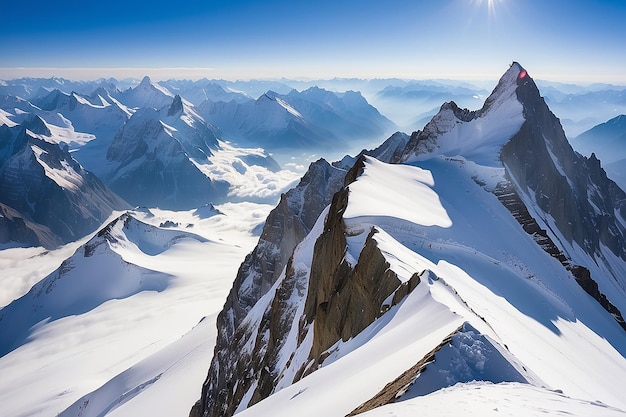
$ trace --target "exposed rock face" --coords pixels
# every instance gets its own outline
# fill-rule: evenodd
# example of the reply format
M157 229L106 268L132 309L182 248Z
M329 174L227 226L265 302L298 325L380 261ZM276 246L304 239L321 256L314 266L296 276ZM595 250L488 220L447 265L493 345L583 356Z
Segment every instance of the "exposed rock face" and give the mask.
M74 160L66 148L29 135L24 127L18 126L11 128L0 126L0 201L18 212L21 216L30 221L42 225L58 237L58 240L48 236L39 243L50 246L59 241L68 242L82 237L96 229L114 210L127 208L128 204L111 191L95 176L82 168L78 162Z
M377 229L372 228L366 240L356 265L351 265L344 256L347 246L345 238L345 228L341 216L346 207L348 191L346 189L336 194L325 227L325 231L316 242L305 310L307 322L314 325L314 339L309 358L319 365L325 358L325 352L339 340L345 341L357 335L399 301L420 283L420 278L415 274L404 287L383 256L372 238ZM313 365L306 372L317 369Z
M559 121L549 109L531 78L527 76L518 79L517 95L524 108L525 122L520 130L502 149L501 158L507 172L522 192L530 191L541 210L553 218L556 226L568 242L575 242L590 255L599 252L601 244L609 248L616 256L626 259L626 227L614 217L616 213L626 219L626 195L613 181L609 180L594 155L587 159L574 152L568 142Z
M607 247L617 258L626 259L626 225L623 221L626 209L626 194L612 181L608 179L595 155L587 158L575 153L569 144L559 121L549 109L531 77L519 64L513 63L479 111L460 109L452 102L443 104L440 111L422 130L413 133L404 151L396 161L425 158L432 154L440 154L449 158L475 156L463 143L469 140L481 147L486 140L491 146L485 150L499 149L499 162L504 167L506 180L493 190L501 201L541 247L557 259L568 269L579 263L592 263L600 265L599 279L604 280L606 289L615 285L624 289L625 283L619 272L614 270L604 251ZM521 114L519 129L511 131L500 127L487 133L482 131L488 121L497 125L502 123L501 110L517 105ZM586 259L577 258L575 246L579 246L587 255ZM480 129L466 128L473 124L480 125ZM622 296L616 295L612 302L619 302ZM602 304L601 297L595 298Z
M242 317L273 284L281 273L297 244L301 242L311 229L322 211L330 202L333 195L342 185L345 172L333 167L325 160L321 159L310 165L309 169L297 186L281 196L281 200L277 206L270 214L265 224L257 246L241 265L232 290L237 290L235 309L237 317ZM225 305L229 305L230 295Z
M337 187L327 212L321 212L331 195L315 210L308 227L284 227L289 219L302 219L302 209L318 203L301 197L297 217L292 216L291 195L285 196L269 218L258 246L242 265L225 307L218 319L218 343L201 399L192 409L191 416L229 416L258 402L320 368L326 359L341 349L342 343L356 336L421 283L419 272L402 282L385 257L390 254L379 249L378 226L343 216L350 203L350 186L364 171L364 155L357 158L347 158L335 165L343 168L352 167L345 176L343 188ZM397 145L407 139L396 135L380 154L392 162L420 160L413 156L431 154L424 157L465 158L478 166L484 161L489 171L507 178L493 192L543 249L562 263L591 295L602 304L603 296L583 267L575 267L559 235L582 246L592 259L602 246L610 247L615 255L623 258L624 230L615 213L623 215L624 197L603 177L601 168L576 156L568 146L557 119L548 110L526 71L514 63L479 111L460 109L454 102L446 103L424 130L413 134L402 151ZM424 369L428 355L390 389L402 388ZM538 215L547 214L555 219L555 230L546 230L545 220ZM362 222L366 232L355 236L350 235L353 223ZM619 320L609 301L604 296L608 310ZM533 195L545 204L530 205ZM386 391L384 401L398 393ZM474 143L482 147L476 153L471 148ZM481 160L483 149L490 155ZM464 140L471 136L471 147Z
M606 310L611 314L622 328L626 331L626 322L621 312L607 299L606 295L601 293L599 290L597 282L592 279L590 272L586 267L575 265L570 268L571 272L580 286Z
M254 358L241 355L243 346L248 343L249 333L254 330L242 325L247 314L274 284L285 268L288 276L295 278L293 268L289 267L288 262L296 245L300 243L312 228L323 209L329 204L334 193L342 187L345 171L334 167L322 159L312 164L297 186L281 196L279 204L268 216L257 246L246 258L240 267L232 289L217 320L218 336L214 355L208 377L203 387L201 398L192 411L192 415L215 416L232 415L243 396L253 382L251 378L239 379L242 374L252 375L256 372L265 372L263 352L275 350L270 346L266 346L267 340L254 341L256 348ZM291 316L280 309L281 294L289 294L296 289L297 280L287 279L280 288L273 306L274 314L268 311L263 317L263 325L258 334L263 335L265 330L275 333L283 331L286 326L278 326L278 321L288 320ZM266 383L261 385L257 397L270 387ZM233 385L238 379L239 383L235 391ZM270 324L270 316L276 317ZM274 334L268 340L275 341Z
M391 269L375 240L376 229L372 228L366 238L357 261L353 264L346 258L347 244L343 214L348 202L349 188L344 187L335 193L325 218L319 217L319 233L310 244L310 254L303 248L296 254L294 244L282 274L276 275L277 268L284 262L277 247L285 248L294 242L293 230L305 231L304 227L288 229L278 228L282 233L277 243L266 240L277 224L284 224L285 211L292 196L288 193L269 217L259 244L242 266L225 307L218 318L219 339L207 381L204 386L202 397L192 411L191 416L219 416L230 415L267 397L282 386L288 385L316 370L327 356L329 348L341 340L345 341L359 333L415 288L421 280L417 273L404 284ZM347 181L359 175L359 162L346 177ZM274 258L268 258L266 253L274 253ZM313 165L303 180L312 173ZM336 188L339 178L334 178Z
M580 286L614 317L620 326L626 330L626 322L620 310L609 301L606 296L599 291L597 282L592 279L589 269L579 265L574 265L571 260L564 254L550 237L546 230L542 229L534 218L531 216L511 181L506 181L499 184L494 193L500 201L511 213L527 233L531 235L536 243L546 252L558 260L566 269L570 271Z
M176 95L171 105L168 110L167 115L171 117L183 111L183 104L180 95Z
M390 160L390 162L397 163L403 161L408 156L414 154L416 155L429 153L437 149L439 139L441 135L452 130L457 122L468 122L479 117L487 111L489 107L487 101L481 110L475 111L459 108L455 101L443 103L439 111L423 129L413 132L410 137L405 148L400 152L396 152Z
M517 78L517 98L523 104L525 121L521 128L502 149L501 158L511 183L515 185L517 198L521 204L520 193L539 207L544 223L549 216L554 224L547 224L556 239L565 239L570 246L578 245L597 263L601 263L613 281L622 282L624 278L614 271L601 248L606 246L616 257L626 260L626 225L622 222L626 215L626 193L608 178L594 154L587 158L575 153L569 144L559 121L549 109L533 81L525 72ZM572 274L584 290L595 299L626 329L622 313L598 290L598 285L587 268L576 263L564 248L564 241L557 244L549 238L546 230L530 230L528 222L530 215L521 216L512 211L515 217L545 250L560 261Z
M16 211L0 202L0 243L11 245L42 246L48 249L54 248L58 246L62 243L59 237L53 233L45 226L34 223L23 217Z
M134 114L115 136L107 152L107 159L113 168L104 178L111 188L134 205L143 205L174 209L187 209L223 199L228 191L228 183L221 181L213 181L200 171L189 158L200 152L205 158L210 152L207 142L215 141L215 137L211 135L208 128L200 125L197 131L185 132L185 141L174 136L172 131L161 121L159 112L153 109L141 109ZM193 154L188 153L185 148L193 148ZM176 99L170 109L176 107Z
M451 343L453 335L457 334L461 329L461 327L447 337L431 351L421 359L412 367L399 376L394 380L388 383L378 394L359 406L345 417L352 417L384 405L393 403L397 400L401 392L406 390L426 368L428 364L434 362L436 353L442 349L446 345Z

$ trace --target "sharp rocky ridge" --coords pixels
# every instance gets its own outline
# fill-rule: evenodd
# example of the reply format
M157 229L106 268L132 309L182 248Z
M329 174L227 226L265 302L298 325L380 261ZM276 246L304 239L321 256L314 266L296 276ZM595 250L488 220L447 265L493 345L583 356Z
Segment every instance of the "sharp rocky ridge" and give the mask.
M190 416L228 416L250 408L261 410L289 394L295 410L314 414L328 406L317 402L314 409L296 408L308 387L305 381L314 375L332 375L331 364L350 361L349 355L372 339L386 340L385 326L403 318L402 310L421 300L407 321L444 323L434 331L424 324L422 334L411 336L415 354L394 359L393 366L376 356L367 369L380 369L367 388L333 406L335 413L344 415L379 398L400 399L410 385L423 392L427 378L418 378L454 338L486 338L508 365L493 373L474 373L469 376L494 382L517 381L545 387L564 386L566 394L582 397L593 395L620 406L620 396L607 380L593 377L586 391L578 389L573 376L618 357L622 362L626 351L626 333L621 312L626 311L625 193L605 176L597 159L579 156L570 148L558 119L552 114L525 68L513 62L481 109L474 111L459 108L454 102L445 103L423 130L415 132L409 138L396 135L385 148L331 165L322 160L313 163L299 185L285 194L268 218L257 246L241 266L218 322L218 336L212 363L199 401L193 406ZM606 357L595 349L585 361L569 362L564 366L547 362L526 349L517 336L523 333L547 353L564 347L565 339L552 338L576 326L580 340L606 340L612 347ZM476 298L472 285L489 288L505 301ZM409 382L400 391L388 393L401 379ZM452 376L456 370L441 362L440 371ZM477 358L464 358L469 368L478 369ZM446 308L435 315L427 306L437 306ZM402 348L390 345L386 358ZM462 382L464 377L457 375L446 383ZM515 327L497 314L514 319ZM346 377L342 383L356 382L352 376ZM374 377L364 371L361 378Z
M623 298L625 286L623 266L615 258L626 261L626 193L609 179L595 156L587 158L575 152L568 142L559 120L549 109L533 80L522 66L514 62L479 111L461 109L453 102L443 104L440 111L424 129L413 133L403 154L396 158L394 162L408 162L429 158L433 153L452 158L457 152L471 160L492 163L496 156L504 171L504 178L492 190L531 235L572 273L585 289L605 307L626 330L626 324L621 313L626 307ZM456 138L465 125L474 124L480 131L488 120L497 125L503 120L495 120L494 113L502 119L508 119L517 130L510 138L493 136L489 129L472 144L459 144ZM621 307L617 308L597 289L593 276L601 280L601 285ZM516 115L516 110L509 110L512 97L521 114Z
M73 241L93 231L115 210L128 208L128 204L113 192L94 175L82 167L72 156L66 146L51 142L45 135L46 126L40 118L35 116L24 126L0 126L0 203L11 208L1 223L0 228L3 242L26 242L52 248L59 244ZM23 229L30 229L30 233Z

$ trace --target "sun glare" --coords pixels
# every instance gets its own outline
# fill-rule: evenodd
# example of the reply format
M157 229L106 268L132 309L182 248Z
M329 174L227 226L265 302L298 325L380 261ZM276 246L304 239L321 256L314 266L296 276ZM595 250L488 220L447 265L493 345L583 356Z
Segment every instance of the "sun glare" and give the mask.
M487 8L489 18L495 18L496 16L496 8L497 4L501 2L503 0L474 0L475 4L478 9L482 9L483 4L485 4Z

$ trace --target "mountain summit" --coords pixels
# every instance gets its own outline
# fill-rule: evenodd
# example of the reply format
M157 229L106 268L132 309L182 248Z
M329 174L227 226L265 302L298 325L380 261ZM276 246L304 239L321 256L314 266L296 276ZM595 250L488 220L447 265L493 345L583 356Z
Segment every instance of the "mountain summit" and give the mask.
M480 110L461 109L453 102L445 103L424 129L413 133L403 150L393 152L391 164L364 153L344 175L343 184L337 182L338 172L318 169L325 164L319 161L290 193L297 205L282 201L269 219L257 248L244 263L218 321L218 337L208 377L190 416L355 415L393 402L420 406L428 394L456 384L483 381L503 387L515 386L529 398L559 390L563 402L586 402L626 409L620 385L626 375L626 335L622 314L626 309L626 255L623 244L626 237L626 194L607 178L595 157L587 159L573 152L556 117L552 114L527 71L517 63L512 63ZM280 262L250 264L264 252L280 256ZM294 214L310 216L319 215L294 231ZM303 191L321 198L297 198Z

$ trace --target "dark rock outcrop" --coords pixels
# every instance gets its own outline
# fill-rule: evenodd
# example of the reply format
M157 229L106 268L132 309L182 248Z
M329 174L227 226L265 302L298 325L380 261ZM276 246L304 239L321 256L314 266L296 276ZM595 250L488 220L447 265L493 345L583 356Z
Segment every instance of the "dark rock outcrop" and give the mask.
M183 111L183 104L180 95L176 95L171 105L168 110L167 115L171 117Z
M526 120L520 129L502 149L501 159L508 173L521 192L531 191L539 208L554 219L557 228L568 242L575 242L591 256L600 251L601 244L607 247L617 256L626 260L626 229L615 217L616 212L626 219L626 194L612 181L608 179L598 160L593 155L588 159L574 152L569 144L559 121L549 109L532 79L528 76L518 79L517 97L524 107L524 116Z
M590 271L585 267L578 265L573 265L569 270L575 278L578 284L606 310L610 313L622 328L626 331L626 322L622 314L617 307L616 307L607 299L606 295L600 292L596 281L592 279Z
M334 167L321 158L312 164L297 186L281 196L278 206L269 214L257 245L241 265L225 304L217 319L218 335L214 355L207 379L203 386L201 399L195 404L190 415L194 416L220 416L233 414L243 395L252 386L254 375L260 381L253 400L257 401L269 390L276 376L266 370L267 362L272 360L271 355L280 346L281 333L284 340L285 320L293 319L293 311L285 311L290 307L282 301L301 285L293 269L287 264L295 248L309 232L326 206L330 203L332 196L342 187L345 171ZM274 297L271 310L265 310L258 333L260 339L254 342L254 357L245 355L241 348L247 344L252 329L243 325L246 315L274 284L286 267L286 278ZM260 336L272 334L264 341ZM249 375L242 379L239 375ZM233 386L238 380L237 389Z
M334 213L327 218L324 232L317 241L315 247L305 311L306 320L314 325L314 337L313 344L309 357L316 364L321 364L325 358L325 352L338 341L345 341L357 335L415 288L420 282L420 276L415 273L405 285L391 269L373 237L377 229L372 228L361 251L356 265L352 266L345 258L346 245L345 230L341 216L347 202L347 190L336 193L330 213ZM315 370L314 366L306 370L305 374ZM385 303L391 296L391 302Z
M622 328L626 331L626 323L622 314L617 307L612 304L606 297L606 295L600 292L597 283L591 276L589 269L579 265L572 264L572 262L561 250L550 237L546 230L542 229L537 222L528 211L511 181L507 181L499 184L494 191L494 193L502 204L504 205L523 228L543 250L559 261L573 276L578 284L606 310L611 314Z
M218 343L201 398L191 411L192 416L228 416L258 402L318 369L342 342L356 336L413 290L421 281L419 273L403 284L377 245L376 226L368 226L363 235L351 236L343 216L350 200L350 186L364 171L364 152L356 158L347 158L336 165L345 169L352 164L341 186L336 188L326 216L321 218L303 245L297 246L311 228L332 194L327 193L325 203L314 210L308 228L302 227L302 210L317 203L295 193L284 197L269 218L258 246L242 265L224 309L218 317ZM391 146L384 153L391 163L407 160L414 156L433 152L451 158L460 154L446 155L445 151L458 152L462 147L439 147L438 139L458 126L485 116L485 124L498 119L489 139L490 162L500 167L499 154L507 180L493 191L541 247L563 264L590 294L620 321L618 315L583 268L575 265L563 240L576 243L587 251L590 260L606 246L617 256L624 258L624 230L615 213L624 217L625 198L606 177L594 158L587 161L575 155L567 143L559 123L540 97L534 83L519 64L514 63L481 109L475 112L460 108L453 102L445 103L430 123L411 136L401 152ZM428 356L383 395L395 394L420 372L432 356ZM502 113L515 118L505 137L498 137ZM532 217L544 213L555 219L553 230L545 230L546 219ZM297 196L300 202L295 212L289 202ZM477 132L476 143L480 144L481 136ZM296 225L284 226L294 220ZM460 142L464 137L452 137ZM530 205L535 197L537 204Z
M288 259L280 282L276 285L276 266L282 263L278 248L293 242L289 236L295 229L278 228L282 233L278 242L266 241L275 224L282 224L291 195L286 195L269 217L259 244L241 267L224 309L218 317L218 341L208 378L203 387L202 399L193 407L191 416L228 416L233 414L245 399L244 407L255 404L273 393L279 384L290 384L316 370L328 355L331 347L339 341L345 341L357 335L392 306L398 303L420 283L418 273L403 283L390 268L374 237L377 232L373 227L369 232L354 266L346 259L347 243L343 213L348 204L349 188L344 187L334 194L326 217L320 234L313 245L310 270L304 271L296 267L293 255ZM293 352L281 352L287 344L306 351L296 360ZM357 164L345 178L357 178L359 170ZM311 331L313 335L309 345L302 342ZM266 255L260 256L264 253L274 253L273 263ZM304 304L301 315L297 315L300 303ZM289 360L279 359L291 353ZM295 336L290 329L298 329ZM255 272L254 265L261 268ZM253 309L250 316L245 315Z
M463 327L460 327L445 338L442 342L429 352L414 365L399 376L394 380L388 383L382 390L369 400L365 402L351 412L345 417L352 417L384 405L394 403L398 398L400 393L408 388L425 369L427 365L435 360L435 354L446 345L451 343L453 335L457 334Z
M85 169L74 159L65 147L31 136L23 126L10 127L0 125L0 202L12 208L27 220L45 227L65 243L76 240L95 230L115 210L128 208L128 204L104 185L98 178ZM45 238L40 244L53 245L58 240Z
M48 249L52 249L58 247L62 242L58 236L51 232L48 227L34 223L20 215L17 211L1 203L0 204L0 244L6 244L9 246L42 246Z

